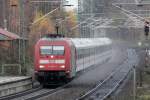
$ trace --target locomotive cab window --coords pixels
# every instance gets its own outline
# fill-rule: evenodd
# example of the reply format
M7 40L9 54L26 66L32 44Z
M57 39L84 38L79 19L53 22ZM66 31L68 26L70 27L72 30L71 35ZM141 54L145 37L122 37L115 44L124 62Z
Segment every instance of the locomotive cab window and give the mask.
M53 46L53 54L56 55L64 55L64 50L65 52L64 47L65 46Z
M52 46L41 46L40 49L41 55L51 55L52 53Z
M41 45L40 50L41 55L64 55L65 51L64 46L42 46Z

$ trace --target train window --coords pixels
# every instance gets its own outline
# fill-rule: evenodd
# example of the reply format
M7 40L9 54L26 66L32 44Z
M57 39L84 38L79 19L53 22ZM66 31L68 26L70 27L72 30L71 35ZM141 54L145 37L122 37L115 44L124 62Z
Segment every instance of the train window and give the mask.
M52 54L52 46L41 46L40 49L41 54L44 55L48 55Z
M53 46L53 54L56 55L64 55L65 49L64 51L64 46Z

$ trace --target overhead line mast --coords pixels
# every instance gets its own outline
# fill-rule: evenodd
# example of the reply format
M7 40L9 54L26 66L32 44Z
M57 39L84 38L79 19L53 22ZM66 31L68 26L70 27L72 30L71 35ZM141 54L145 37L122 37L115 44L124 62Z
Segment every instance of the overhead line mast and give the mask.
M147 19L136 14L132 12L121 7L115 3L112 4L112 5L117 8L118 8L125 13L133 17L136 17L140 20L146 22L144 21L150 22L150 20ZM134 4L135 4L135 3L134 2Z

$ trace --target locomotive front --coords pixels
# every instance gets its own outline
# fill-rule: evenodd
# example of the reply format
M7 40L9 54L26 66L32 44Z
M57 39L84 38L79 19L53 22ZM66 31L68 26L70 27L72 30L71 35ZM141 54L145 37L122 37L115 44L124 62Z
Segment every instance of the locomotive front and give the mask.
M63 81L68 77L69 77L70 67L70 49L67 42L63 40L59 40L59 41L56 39L52 40L46 39L42 39L40 40L39 40L35 47L35 74L38 81L42 84L53 83Z

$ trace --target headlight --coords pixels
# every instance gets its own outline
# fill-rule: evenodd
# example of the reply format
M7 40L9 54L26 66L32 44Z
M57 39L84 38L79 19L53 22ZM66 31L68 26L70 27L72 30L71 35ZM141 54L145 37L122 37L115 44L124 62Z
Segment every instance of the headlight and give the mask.
M65 68L65 66L63 65L61 66L59 67L61 68Z
M45 68L45 66L41 65L38 67L41 69Z

